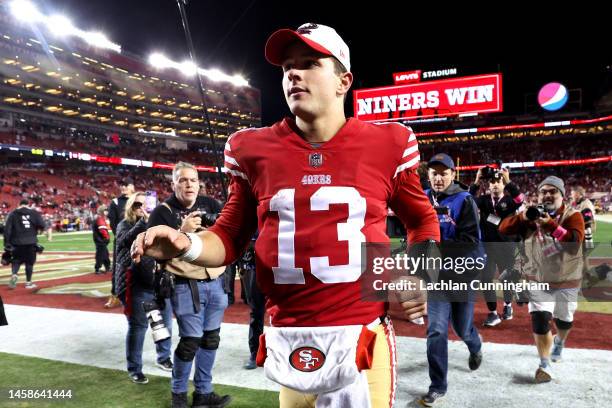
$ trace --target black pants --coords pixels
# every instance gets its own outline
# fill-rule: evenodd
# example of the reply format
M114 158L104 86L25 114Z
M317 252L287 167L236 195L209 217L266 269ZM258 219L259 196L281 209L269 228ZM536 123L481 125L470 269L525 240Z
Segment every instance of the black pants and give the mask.
M33 271L33 267L36 261L37 254L36 249L36 245L16 245L13 250L12 273L14 275L18 274L21 264L25 264L26 276L26 280L31 283Z
M111 294L116 297L116 293L115 278L117 272L116 270L118 267L116 260L117 256L117 251L116 240L117 239L113 238L113 254L112 267L111 290Z
M101 266L104 266L106 272L110 271L111 267L109 252L106 244L96 243L95 245L96 249L95 260L95 271L99 273Z
M225 274L225 285L226 291L228 295L228 299L229 305L235 304L235 280L237 269L236 263L232 263L231 265L228 265Z
M259 336L263 333L265 308L265 296L263 295L256 282L256 275L254 267L253 269L247 269L242 278L242 282L245 289L246 298L251 310L250 314L249 333L249 337L248 341L251 358L255 359L259 345Z
M3 302L1 296L0 298L0 326L8 325L8 324L5 313L4 308Z
M487 255L487 261L481 277L482 283L488 283L492 282L496 275L498 269L500 274L506 269L514 267L514 251L515 247L513 243L509 242L507 243L489 243L485 244ZM497 296L495 291L491 290L484 290L483 292L489 311L495 311L497 308ZM504 300L507 303L511 303L514 294L509 290L505 290L503 294Z

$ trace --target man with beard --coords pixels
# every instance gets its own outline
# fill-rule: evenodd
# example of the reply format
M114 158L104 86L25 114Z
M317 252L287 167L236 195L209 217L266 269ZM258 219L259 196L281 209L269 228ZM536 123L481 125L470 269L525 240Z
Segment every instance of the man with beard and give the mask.
M502 220L499 231L503 234L518 234L524 242L526 258L523 272L529 279L549 284L549 290L531 291L529 305L534 337L540 359L540 364L535 373L535 383L551 382L552 372L549 360L560 361L562 351L573 323L573 317L577 307L577 298L581 283L583 266L582 245L585 230L583 217L579 212L564 204L565 188L564 181L556 176L549 176L538 185L538 203L542 207L530 207L516 215ZM557 331L554 342L549 323L554 318Z

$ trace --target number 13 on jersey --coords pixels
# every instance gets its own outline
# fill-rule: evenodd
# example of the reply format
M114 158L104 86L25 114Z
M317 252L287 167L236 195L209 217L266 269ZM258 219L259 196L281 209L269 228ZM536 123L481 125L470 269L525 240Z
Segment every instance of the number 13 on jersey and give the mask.
M346 222L336 224L338 241L348 241L348 264L340 265L329 265L329 256L310 257L310 267L312 275L324 283L337 283L354 282L359 278L362 272L361 257L361 244L367 240L361 230L365 224L366 201L354 187L325 186L318 189L310 198L310 211L328 211L330 204L348 204L348 217ZM273 196L270 202L270 210L278 213L279 218L278 237L278 266L272 268L275 284L305 284L303 269L295 266L296 251L295 244L295 226L296 222L295 199L295 189L281 189Z

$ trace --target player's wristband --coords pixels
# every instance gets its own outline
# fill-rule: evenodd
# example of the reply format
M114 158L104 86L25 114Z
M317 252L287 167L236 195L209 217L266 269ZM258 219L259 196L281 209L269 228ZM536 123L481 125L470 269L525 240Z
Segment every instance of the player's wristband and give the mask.
M177 257L180 261L191 262L198 258L202 252L203 246L202 241L198 235L193 233L187 233L183 232L187 237L191 243L187 250L183 253L178 255Z

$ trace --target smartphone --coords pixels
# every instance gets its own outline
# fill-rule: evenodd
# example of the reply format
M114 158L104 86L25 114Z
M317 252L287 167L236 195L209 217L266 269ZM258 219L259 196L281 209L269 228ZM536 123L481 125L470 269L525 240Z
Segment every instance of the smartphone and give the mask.
M157 196L157 192L155 191L146 191L145 194L146 195L145 200L145 210L149 213L153 211L158 204Z

